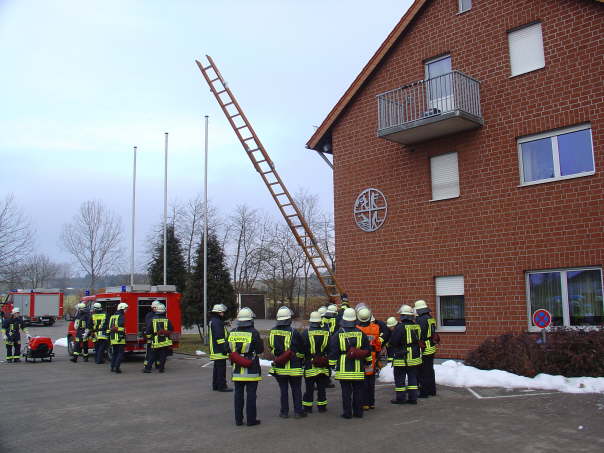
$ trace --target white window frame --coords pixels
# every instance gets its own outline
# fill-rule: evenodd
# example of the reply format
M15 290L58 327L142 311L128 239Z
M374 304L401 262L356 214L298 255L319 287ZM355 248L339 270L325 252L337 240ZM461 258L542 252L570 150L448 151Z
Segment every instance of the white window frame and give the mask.
M588 176L595 174L595 164L593 140L593 135L591 129L591 124L587 123L571 127L523 137L517 139L517 146L520 175L520 186L526 186L545 183L555 181L578 178ZM592 163L593 170L564 176L561 175L559 154L557 136L574 132L590 129L590 139ZM524 165L521 144L545 138L551 138L551 147L553 156L554 174L554 178L548 178L532 181L524 181Z
M541 22L533 22L517 28L507 31L508 39L508 52L510 68L510 78L516 77L525 74L541 69L545 67L545 56L543 40L543 28ZM514 72L514 68L512 66L512 47L510 42L510 38L512 34L531 27L539 27L540 45L541 55L543 62L541 65L533 67L527 70L523 70L522 72Z
M436 289L436 279L446 277L460 277L464 278L464 294L458 294L464 296L464 316L466 312L465 287L465 279L463 275L450 275L448 276L436 276L434 279L435 294L436 308L436 314L437 330L440 332L466 332L466 326L444 326L441 324L440 301L440 297Z
M469 5L467 8L463 9L463 0L458 0L458 14L461 14L471 10L473 5L472 4L472 0L469 0Z
M445 153L430 157L430 171L431 193L431 197L430 202L459 198L461 193L460 188L459 160L459 156L457 152L451 152L449 153ZM438 198L434 198L434 193L433 182L434 178L432 166L433 159L436 158L448 155L453 155L453 153L456 157L457 173L457 194L455 195L446 196Z
M587 270L600 270L601 284L604 292L604 275L602 267L585 266L585 267L548 269L542 270L533 270L525 272L525 295L527 314L528 332L539 332L543 329L532 325L532 316L530 294L530 287L529 274L550 273L558 272L562 274L560 279L561 289L563 322L563 326L552 326L547 328L547 330L558 328L568 328L585 330L589 330L598 326L572 326L570 323L570 313L568 297L567 276L568 272Z

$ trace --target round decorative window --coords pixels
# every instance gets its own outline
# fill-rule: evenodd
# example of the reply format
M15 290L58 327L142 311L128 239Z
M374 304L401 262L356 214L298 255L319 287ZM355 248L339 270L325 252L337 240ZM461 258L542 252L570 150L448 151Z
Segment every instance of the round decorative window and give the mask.
M380 228L384 223L387 216L387 202L385 197L382 192L374 188L368 188L361 192L357 198L354 205L353 212L354 219L358 227L365 232L373 232Z

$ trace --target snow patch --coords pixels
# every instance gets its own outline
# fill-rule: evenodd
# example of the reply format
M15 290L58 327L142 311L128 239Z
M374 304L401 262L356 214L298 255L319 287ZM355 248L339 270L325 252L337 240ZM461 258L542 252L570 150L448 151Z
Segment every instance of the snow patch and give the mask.
M260 359L260 366L269 367L273 366L272 365L272 361L264 359Z
M527 389L550 390L568 393L604 393L604 378L579 377L573 378L567 378L563 376L556 376L545 374L540 374L532 378L517 375L501 370L481 370L453 360L449 360L434 366L437 384L455 387L500 387L510 389ZM388 365L380 371L379 381L385 383L394 382L393 370L392 365Z
M197 356L202 356L207 354L205 352L200 350L196 350L196 352L195 352Z
M54 344L55 346L66 347L68 346L67 338L65 337L63 338L61 338L55 341Z

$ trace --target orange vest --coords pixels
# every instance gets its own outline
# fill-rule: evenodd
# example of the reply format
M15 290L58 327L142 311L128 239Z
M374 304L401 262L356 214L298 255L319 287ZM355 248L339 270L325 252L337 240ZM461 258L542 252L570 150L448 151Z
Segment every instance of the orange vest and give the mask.
M372 346L371 358L372 358L371 366L365 369L365 375L373 375L375 372L375 368L377 355L381 350L381 346L382 344L380 336L380 330L378 324L374 323L371 323L367 326L363 326L359 325L355 326L364 333L368 337L370 345Z

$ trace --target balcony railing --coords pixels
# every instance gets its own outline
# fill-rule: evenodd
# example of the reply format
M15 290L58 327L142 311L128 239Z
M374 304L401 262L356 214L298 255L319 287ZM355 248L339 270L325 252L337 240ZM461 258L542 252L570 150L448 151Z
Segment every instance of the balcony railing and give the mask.
M452 72L427 80L421 80L393 90L378 95L378 136L404 144L411 144L449 134L478 127L483 124L480 106L479 82L459 71Z

